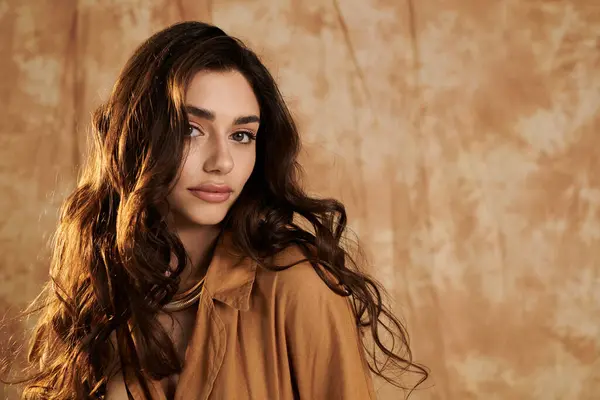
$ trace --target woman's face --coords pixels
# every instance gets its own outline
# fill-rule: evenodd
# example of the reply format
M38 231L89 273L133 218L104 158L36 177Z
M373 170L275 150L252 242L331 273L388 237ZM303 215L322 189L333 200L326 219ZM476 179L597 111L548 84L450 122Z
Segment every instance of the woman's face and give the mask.
M185 100L190 124L186 146L188 151L179 180L167 199L171 209L173 221L177 227L193 225L215 225L220 223L241 192L254 167L256 155L256 145L255 138L258 131L260 112L258 103L251 87L243 75L236 71L224 72L200 71L194 77L186 92Z

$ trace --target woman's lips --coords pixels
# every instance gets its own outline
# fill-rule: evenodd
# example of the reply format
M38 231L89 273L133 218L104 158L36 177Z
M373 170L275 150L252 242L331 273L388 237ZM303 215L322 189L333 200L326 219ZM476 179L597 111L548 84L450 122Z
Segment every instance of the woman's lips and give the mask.
M226 192L212 192L201 190L189 189L192 194L196 197L207 202L214 203L220 203L225 201L229 199L231 193L230 191Z

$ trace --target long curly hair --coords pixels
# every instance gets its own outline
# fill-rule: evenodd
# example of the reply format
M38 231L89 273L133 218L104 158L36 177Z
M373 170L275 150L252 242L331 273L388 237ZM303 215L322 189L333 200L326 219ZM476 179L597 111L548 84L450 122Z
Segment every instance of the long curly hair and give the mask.
M374 351L363 341L364 350L372 358L371 371L397 387L412 390L428 377L427 369L413 361L406 329L383 303L384 287L364 273L345 246L347 218L344 205L335 199L318 199L305 194L301 184L302 171L297 159L301 144L297 128L272 76L254 53L240 41L214 26L199 22L183 22L169 27L153 35L138 48L122 70L108 100L94 111L91 147L75 189L65 200L53 240L49 282L27 312L42 311L28 349L28 377L21 381L24 399L70 399L101 398L111 374L109 363L117 353L123 365L131 366L146 395L150 392L139 370L156 380L181 372L182 367L171 340L155 318L162 305L170 301L178 289L179 277L186 263L187 254L176 234L168 229L164 209L167 197L179 176L185 156L185 135L189 127L184 101L185 90L197 71L238 71L247 79L259 103L261 122L257 137L255 167L242 192L223 220L221 229L231 231L235 247L264 268L278 268L265 262L268 258L290 245L298 245L327 284L340 295L351 296L356 323L362 334L369 333L377 347L387 358L382 368ZM406 385L383 373L386 366L393 371L416 373L419 377L416 384ZM332 286L316 266L317 262L343 284L344 290ZM399 338L400 349L396 352L382 341L381 328L391 335L394 345ZM171 253L178 259L176 272L167 276ZM113 335L117 338L116 350L109 339Z

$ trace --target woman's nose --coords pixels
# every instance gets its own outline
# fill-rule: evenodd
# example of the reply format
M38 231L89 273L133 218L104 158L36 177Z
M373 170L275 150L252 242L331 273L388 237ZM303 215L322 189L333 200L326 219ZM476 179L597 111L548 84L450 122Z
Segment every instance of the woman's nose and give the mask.
M226 139L219 137L215 137L216 135L210 140L209 153L204 166L205 172L219 172L225 174L231 171L234 165L232 156Z

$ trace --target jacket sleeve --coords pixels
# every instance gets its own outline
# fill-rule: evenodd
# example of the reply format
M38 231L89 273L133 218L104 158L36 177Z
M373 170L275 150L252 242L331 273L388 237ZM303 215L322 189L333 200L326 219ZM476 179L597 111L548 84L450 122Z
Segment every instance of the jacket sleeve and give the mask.
M350 297L343 297L331 290L307 262L293 267L288 272L299 266L294 275L290 274L292 284L286 286L290 289L285 293L286 304L285 315L285 330L289 361L294 385L300 400L338 399L343 400L376 400L371 376L350 304Z

